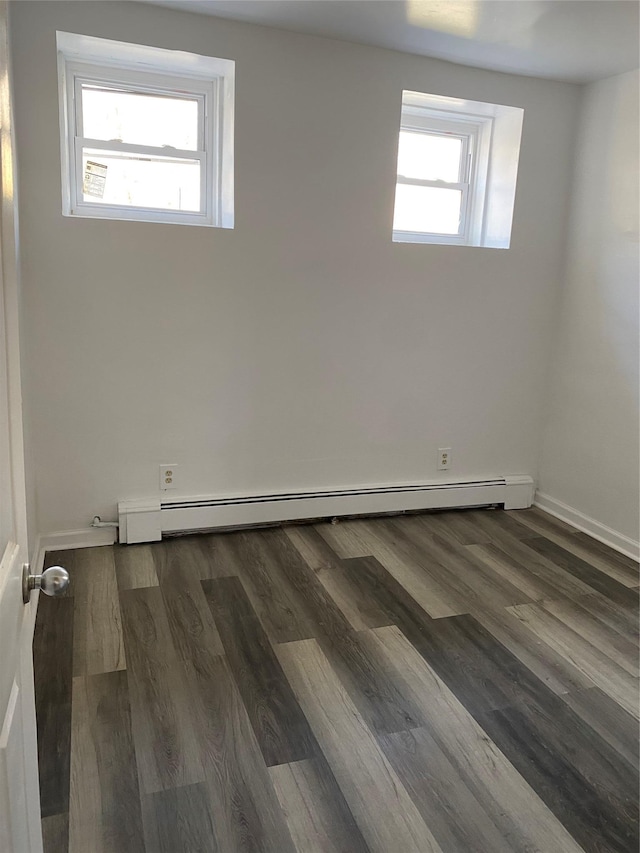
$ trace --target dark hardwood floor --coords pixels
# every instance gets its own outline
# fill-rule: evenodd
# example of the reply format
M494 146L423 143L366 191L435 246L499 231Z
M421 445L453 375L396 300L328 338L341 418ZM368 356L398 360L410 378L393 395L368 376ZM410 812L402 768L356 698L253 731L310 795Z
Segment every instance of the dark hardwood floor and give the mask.
M97 548L49 554L46 564L63 563L73 578L66 598L40 598L34 643L44 853L156 853L261 851L311 853L500 853L638 851L638 565L536 509L520 511L482 510L424 514L174 538L156 544Z

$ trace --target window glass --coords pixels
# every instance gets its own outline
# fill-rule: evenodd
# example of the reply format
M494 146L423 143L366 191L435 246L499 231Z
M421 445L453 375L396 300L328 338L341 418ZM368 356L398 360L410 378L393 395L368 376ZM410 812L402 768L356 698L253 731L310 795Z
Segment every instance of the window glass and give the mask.
M398 166L398 175L406 178L454 183L460 180L462 145L462 138L453 136L401 130L399 137Z
M201 208L200 193L200 161L175 158L124 153L120 151L110 151L83 148L83 202L90 203L198 212Z
M203 146L198 144L198 100L150 93L139 93L91 84L82 84L82 106L83 126L81 135L86 138L157 147L170 147L186 150L201 150Z
M395 231L421 232L447 235L455 235L459 233L461 216L462 194L461 190L398 183L396 189L395 210L393 227Z

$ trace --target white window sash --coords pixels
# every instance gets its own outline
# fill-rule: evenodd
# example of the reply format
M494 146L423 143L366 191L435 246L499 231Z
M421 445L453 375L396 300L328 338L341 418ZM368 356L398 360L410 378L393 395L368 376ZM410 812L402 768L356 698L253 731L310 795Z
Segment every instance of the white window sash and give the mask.
M217 197L217 178L213 153L213 133L207 140L207 95L215 96L213 87L207 84L201 92L184 91L185 81L165 76L153 75L153 80L149 80L146 75L132 72L110 74L96 69L87 75L87 66L72 65L72 82L75 110L75 128L73 159L75 168L71 172L71 213L84 213L97 208L107 214L114 215L114 211L125 210L133 212L167 210L166 208L145 208L126 205L106 205L99 202L85 202L82 190L83 182L82 147L145 154L167 158L200 160L200 210L193 212L171 210L172 216L180 218L196 214L209 218L214 216L213 199ZM151 146L144 146L108 140L89 139L83 136L82 86L96 84L133 93L162 95L179 100L195 100L198 105L198 139L200 144L208 145L212 155L208 157L206 150L195 151ZM203 88L199 82L197 88Z
M151 221L182 222L186 224L220 224L222 216L219 167L222 149L222 143L218 104L220 79L204 80L179 77L152 72L95 66L85 63L65 61L65 80L67 96L67 135L69 150L68 184L69 188L69 213L83 216ZM167 160L195 160L200 162L200 211L192 211L86 202L83 197L82 147L161 157ZM108 140L83 137L82 86L95 84L133 93L162 95L179 100L195 100L198 104L198 143L202 148L192 150L140 145Z
M472 243L474 233L477 229L476 221L482 214L484 191L480 192L478 184L478 165L482 135L488 122L483 117L462 116L458 119L443 111L431 111L418 107L403 107L400 131L455 137L462 141L459 182L431 181L410 178L397 174L397 184L408 184L441 188L457 189L462 191L460 222L458 233L454 235L423 231L417 232L394 229L392 234L400 236L407 242L428 242L464 245Z
M74 213L95 209L111 212L118 210L143 211L166 211L179 216L208 215L206 192L206 153L202 151L197 152L144 146L90 139L76 138L74 142L74 150L75 174L77 178L77 195L72 209ZM186 211L163 208L142 207L130 205L110 205L99 202L88 202L84 200L83 185L83 148L89 148L117 152L146 154L157 158L161 158L167 162L187 160L200 161L200 211Z
M436 231L430 232L425 231L409 232L394 228L394 234L410 235L421 236L435 238L451 238L451 241L465 243L469 240L471 203L477 134L476 128L464 122L442 121L435 119L430 120L426 117L419 122L415 116L409 121L405 121L405 115L399 131L417 133L432 136L454 137L462 142L459 167L459 182L437 181L412 178L397 174L397 184L400 184L458 190L462 193L458 234L451 235Z
M80 73L80 67L76 66L73 71L73 90L76 120L74 134L78 136L84 136L82 86L98 85L116 91L133 94L162 96L173 100L196 101L198 108L198 125L197 134L199 148L203 147L205 140L206 97L211 94L209 85L202 91L193 90L188 92L184 91L185 81L176 78L153 76L158 82L154 85L148 81L139 81L140 74L134 76L137 79L121 80L98 73L87 75Z
M462 143L460 156L458 177L460 182L468 183L468 178L471 167L471 159L475 144L475 136L472 132L467 133L463 133L458 130L455 132L444 129L436 129L421 127L416 127L402 124L399 132L407 132L421 135L432 136L440 136L444 138L452 138L459 139ZM405 176L398 173L398 180L402 178L410 180L409 176Z
M464 183L453 183L438 181L429 181L423 180L398 178L397 183L400 184L429 187L454 190L458 190L462 193L460 212L460 222L457 234L453 235L435 231L430 232L424 231L415 232L413 231L405 231L401 229L394 229L394 233L403 235L407 234L422 235L434 237L445 237L462 241L467 239L470 192L469 184Z

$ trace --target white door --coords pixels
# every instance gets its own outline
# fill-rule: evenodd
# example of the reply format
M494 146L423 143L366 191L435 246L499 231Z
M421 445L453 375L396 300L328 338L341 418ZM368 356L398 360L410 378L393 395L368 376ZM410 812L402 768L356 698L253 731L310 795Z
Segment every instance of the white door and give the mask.
M7 542L0 567L0 647L3 651L0 673L0 717L2 724L0 735L0 850L5 853L38 853L42 850L33 675L31 645L36 604L23 605L21 589L21 546L12 540Z
M34 593L27 605L22 602L22 565L28 561L18 326L18 273L17 268L15 175L9 72L6 1L0 3L0 163L1 173L0 242L0 852L5 853L41 853L42 847L37 759L37 745L32 658L32 643L37 597Z

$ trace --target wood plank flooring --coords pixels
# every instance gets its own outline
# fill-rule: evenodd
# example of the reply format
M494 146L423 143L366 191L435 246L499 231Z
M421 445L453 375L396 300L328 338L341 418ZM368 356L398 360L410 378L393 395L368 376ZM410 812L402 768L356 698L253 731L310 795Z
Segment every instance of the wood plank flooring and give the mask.
M34 643L44 853L258 853L531 853L636 853L639 845L638 782L638 564L535 509L522 511L480 510L421 514L182 537L148 545L106 547L47 555L47 564L65 564L73 578L62 599L40 598Z

